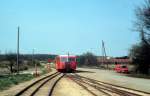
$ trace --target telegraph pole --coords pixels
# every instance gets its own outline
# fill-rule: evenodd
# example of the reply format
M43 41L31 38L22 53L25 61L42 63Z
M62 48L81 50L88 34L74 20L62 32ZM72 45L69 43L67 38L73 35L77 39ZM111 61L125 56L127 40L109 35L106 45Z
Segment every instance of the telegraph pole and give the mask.
M104 63L104 59L103 48L103 39L102 42L102 66L104 65L103 61Z
M32 54L32 63L35 67L35 75L37 78L38 75L38 73L37 70L38 72L37 68L37 64L34 59L35 49L33 49Z
M68 53L68 59L67 59L69 63L69 51Z
M34 65L34 48L32 51L32 65Z
M107 58L106 53L104 41L102 39L102 64L104 64L104 59L106 61ZM108 68L108 62L107 64L107 70Z
M17 40L17 73L19 73L19 38L20 40L19 35L20 37L19 31L19 27L18 25L18 29Z

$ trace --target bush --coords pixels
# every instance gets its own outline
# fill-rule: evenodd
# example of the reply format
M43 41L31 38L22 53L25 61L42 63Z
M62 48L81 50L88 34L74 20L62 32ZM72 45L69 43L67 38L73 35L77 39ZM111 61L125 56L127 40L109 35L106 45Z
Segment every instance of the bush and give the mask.
M0 90L2 90L6 89L11 86L13 85L17 85L19 83L30 80L34 77L30 74L19 74L17 75L8 75L0 76Z
M97 57L92 53L88 52L79 56L78 57L77 62L78 60L78 66L97 66L98 65L97 61Z

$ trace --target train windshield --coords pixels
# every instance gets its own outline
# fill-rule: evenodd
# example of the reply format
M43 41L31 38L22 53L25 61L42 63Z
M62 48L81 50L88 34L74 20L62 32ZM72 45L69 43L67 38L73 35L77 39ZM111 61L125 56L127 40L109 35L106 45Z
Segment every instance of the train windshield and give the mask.
M127 66L122 66L122 68L127 68Z
M69 58L69 61L75 61L75 58Z
M70 61L68 62L76 61L76 58L69 58L69 59L68 61L68 57L61 57L61 62L66 62Z
M69 60L65 57L62 57L61 60L61 62L67 62Z

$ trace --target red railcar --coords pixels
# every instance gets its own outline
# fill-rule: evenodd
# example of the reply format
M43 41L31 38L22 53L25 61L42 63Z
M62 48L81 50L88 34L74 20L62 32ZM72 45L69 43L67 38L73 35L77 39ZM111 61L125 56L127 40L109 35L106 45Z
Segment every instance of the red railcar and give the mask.
M60 55L55 58L55 63L56 69L60 72L65 72L63 71L67 72L71 72L76 70L77 63L76 58L78 57L74 56L62 55Z

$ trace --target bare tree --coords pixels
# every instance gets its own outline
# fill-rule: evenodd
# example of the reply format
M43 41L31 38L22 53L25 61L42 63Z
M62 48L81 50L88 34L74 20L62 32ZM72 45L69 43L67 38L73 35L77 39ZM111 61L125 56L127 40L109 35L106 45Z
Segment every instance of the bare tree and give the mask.
M134 29L139 32L140 32L140 35L142 42L148 45L150 45L150 0L145 0L145 4L141 7L138 7L136 10L136 21L134 22L135 26L135 28Z
M17 58L15 53L10 53L5 55L5 59L9 61L9 65L8 63L7 67L10 71L12 74L15 70L16 58L17 60Z
M93 54L89 52L86 53L79 56L78 57L78 64L81 66L85 65L86 66L98 66L97 59L97 57Z
M134 29L136 29L136 31L140 32L140 37L141 41L136 45L132 46L131 50L130 51L130 55L132 58L134 63L137 64L137 69L140 73L147 74L149 73L150 59L149 61L150 53L150 0L145 0L144 6L143 4L142 6L137 8L136 11L136 19Z

